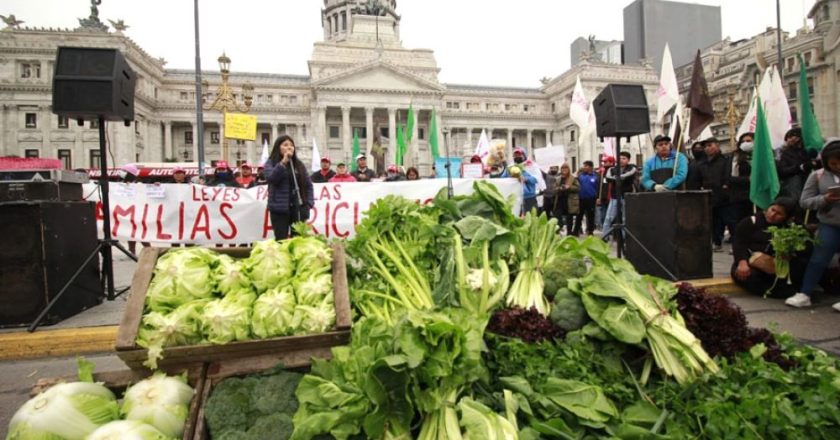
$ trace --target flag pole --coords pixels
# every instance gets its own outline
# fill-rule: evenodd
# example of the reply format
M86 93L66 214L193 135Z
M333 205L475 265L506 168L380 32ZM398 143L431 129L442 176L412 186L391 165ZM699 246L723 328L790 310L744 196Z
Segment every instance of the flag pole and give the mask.
M783 62L782 55L782 40L781 27L780 0L776 0L777 24L777 50L778 62L777 66L779 74L782 75L782 66ZM779 77L783 79L783 76Z

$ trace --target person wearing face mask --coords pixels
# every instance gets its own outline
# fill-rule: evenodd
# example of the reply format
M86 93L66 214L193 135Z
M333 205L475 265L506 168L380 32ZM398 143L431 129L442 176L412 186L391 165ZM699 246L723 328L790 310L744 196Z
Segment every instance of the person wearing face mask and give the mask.
M730 178L732 170L732 162L731 158L721 153L719 140L713 138L709 138L701 142L705 150L706 159L699 169L702 189L711 191L712 218L713 224L712 239L714 246L713 250L718 253L723 251L722 242L724 233L727 228L734 233L736 224L730 198Z
M740 135L737 142L735 151L732 158L732 165L730 179L730 199L736 224L753 213L753 205L749 198L751 169L751 159L754 135L751 131Z
M239 187L239 185L234 178L234 175L227 162L222 160L216 163L214 173L207 185L209 186L224 187Z
M787 299L785 303L790 306L799 308L812 306L811 297L814 289L821 279L828 265L834 256L840 249L840 138L835 137L827 140L821 153L822 161L824 168L810 174L805 184L801 195L800 204L802 208L816 212L819 223L814 248L807 266L799 292ZM840 313L840 301L831 307Z
M537 179L525 170L525 163L526 159L525 152L522 148L517 147L514 151L513 155L515 164L508 167L501 177L510 177L517 178L523 186L523 199L522 214L529 212L533 209L537 209L537 193L536 189L537 183Z
M404 181L405 177L400 173L398 167L394 164L388 165L385 181L388 182Z

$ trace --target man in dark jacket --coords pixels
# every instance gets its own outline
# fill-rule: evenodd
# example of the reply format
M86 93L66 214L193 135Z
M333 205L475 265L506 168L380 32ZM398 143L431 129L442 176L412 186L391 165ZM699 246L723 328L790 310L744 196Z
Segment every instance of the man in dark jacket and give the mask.
M325 157L320 159L320 170L316 171L311 174L310 178L313 183L327 183L336 174L331 168L331 163L329 158Z
M805 182L812 169L811 161L802 144L802 138L801 129L797 128L793 128L788 131L785 136L785 142L779 155L779 159L776 163L777 170L780 182L779 197L790 197L795 200L799 200Z
M635 181L638 171L635 165L630 164L631 154L623 150L620 155L620 177L617 179L618 167L612 167L608 173L606 178L608 183L610 198L604 221L603 228L602 239L608 241L613 231L613 225L618 214L619 202L617 188L617 182L620 178L621 192L620 206L621 208L621 223L626 225L625 194L636 192Z
M376 177L375 172L367 167L366 158L365 154L359 154L356 158L357 166L356 170L350 173L358 182L369 182Z
M207 184L208 186L227 187L241 187L234 178L233 172L226 161L218 161L215 166L214 174Z
M736 149L732 156L732 171L730 179L730 200L732 204L736 225L743 219L752 215L753 207L749 197L750 188L751 166L751 155L753 148L754 133L750 132L745 132L739 137L736 145Z
M715 252L722 252L722 241L725 230L728 226L731 234L734 234L736 223L729 195L730 189L730 179L732 167L731 157L721 155L719 141L713 137L702 141L706 158L698 170L702 189L711 191L712 218L713 224L712 238Z
M592 161L585 161L581 169L578 174L578 178L580 185L579 199L580 201L580 211L576 220L573 235L577 236L581 234L582 230L582 224L585 216L586 222L586 231L587 235L593 235L595 227L594 217L595 217L596 200L598 196L598 191L599 175L594 172L593 167L594 165Z
M692 144L691 151L691 159L688 166L688 172L685 183L686 190L699 190L702 186L702 180L700 174L700 170L707 158L705 152L704 143L701 141Z

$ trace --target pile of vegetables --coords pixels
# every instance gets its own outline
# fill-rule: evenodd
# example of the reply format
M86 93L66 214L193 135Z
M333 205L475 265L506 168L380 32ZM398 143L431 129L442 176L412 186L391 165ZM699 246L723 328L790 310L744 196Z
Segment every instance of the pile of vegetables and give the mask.
M790 273L790 259L798 253L805 251L810 243L815 241L809 231L803 226L799 224L793 223L783 227L773 226L768 227L768 232L771 236L770 240L770 244L774 251L774 266L776 278L773 285L767 290L766 294L769 294L775 287L777 281L784 279L789 284L791 284Z
M267 372L247 376L226 378L215 385L205 406L205 416L210 435L214 439L266 440L288 440L293 432L292 418L298 408L295 391L302 378L301 374L283 370L281 365Z
M331 248L320 238L313 236L300 236L281 242L270 240L256 242L248 259L237 260L204 248L189 248L169 251L158 260L146 298L146 308L136 344L148 350L147 366L155 369L165 347L208 343L220 344L251 339L326 332L335 325L335 314L331 268L332 259Z
M89 440L124 439L157 440L177 439L182 437L194 390L187 384L185 377L172 377L158 373L131 386L125 392L121 406L115 394L102 384L93 382L93 364L79 358L79 381L55 385L26 402L12 417L6 440L33 440L38 439Z

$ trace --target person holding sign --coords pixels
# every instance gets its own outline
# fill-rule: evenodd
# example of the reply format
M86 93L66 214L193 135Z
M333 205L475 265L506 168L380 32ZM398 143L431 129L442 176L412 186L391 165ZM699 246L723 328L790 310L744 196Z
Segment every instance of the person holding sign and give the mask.
M306 168L296 155L296 148L293 139L286 134L276 139L270 154L264 166L264 170L268 185L268 209L276 240L281 240L287 238L293 233L290 226L295 222L308 220L310 207L314 206L314 189Z

